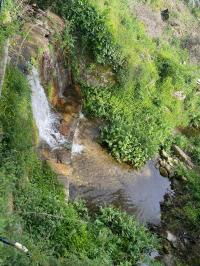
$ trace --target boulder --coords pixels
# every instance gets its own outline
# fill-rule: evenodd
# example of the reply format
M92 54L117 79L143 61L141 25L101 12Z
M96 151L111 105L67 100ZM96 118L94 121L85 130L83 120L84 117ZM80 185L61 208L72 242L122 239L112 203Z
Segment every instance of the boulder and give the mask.
M169 177L169 173L166 168L165 168L161 166L160 165L159 170L161 175L165 177Z
M191 159L181 148L176 145L173 145L173 149L175 154L182 162L186 163L187 166L191 168L195 167L194 166L194 165L191 160Z

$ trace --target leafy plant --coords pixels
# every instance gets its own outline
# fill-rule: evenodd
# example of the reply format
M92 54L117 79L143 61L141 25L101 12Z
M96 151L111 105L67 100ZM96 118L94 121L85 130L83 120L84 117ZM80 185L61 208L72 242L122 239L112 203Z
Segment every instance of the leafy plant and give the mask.
M33 137L33 121L30 102L30 89L28 83L23 75L15 68L9 66L7 70L2 96L0 100L0 118L3 135L0 153L1 158L0 167L0 234L16 242L16 240L26 245L32 254L30 258L10 248L0 246L1 258L1 265L68 265L99 265L99 261L103 265L121 265L122 263L126 265L132 265L140 261L143 262L148 256L148 252L152 249L159 247L158 240L143 227L137 223L133 217L130 217L126 214L111 208L100 210L96 217L90 217L84 203L66 203L63 188L58 182L55 174L52 172L47 163L40 161L34 148ZM12 218L7 211L9 204L13 206L12 211ZM8 195L12 195L10 202Z

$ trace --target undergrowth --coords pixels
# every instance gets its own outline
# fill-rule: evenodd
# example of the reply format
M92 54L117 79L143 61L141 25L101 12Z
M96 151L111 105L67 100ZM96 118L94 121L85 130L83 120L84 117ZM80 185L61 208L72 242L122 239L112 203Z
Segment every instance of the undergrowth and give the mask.
M117 160L133 164L135 167L139 167L149 159L154 157L163 143L170 134L173 128L180 125L185 125L190 121L192 112L190 108L192 104L197 76L197 67L189 65L187 55L187 53L178 47L172 50L170 46L160 40L156 41L152 41L146 34L143 26L134 16L130 14L126 1L114 0L110 1L72 0L60 3L59 0L50 3L52 9L70 21L73 34L78 36L78 46L86 47L94 61L96 63L110 66L115 74L117 82L112 88L90 87L82 80L77 77L84 93L85 105L85 111L91 115L95 115L104 119L104 126L102 129L102 141ZM181 91L186 99L182 101L176 97L176 93ZM43 6L43 1L37 1Z
M46 163L39 160L34 147L34 141L33 121L30 103L30 88L24 76L16 69L10 66L8 66L3 89L3 94L0 100L1 142L0 159L0 225L0 235L5 237L11 240L20 242L27 246L32 256L28 257L24 254L10 247L0 244L1 261L1 265L100 265L135 265L139 262L143 262L148 260L148 253L159 245L157 239L131 217L126 214L111 208L100 209L98 213L95 217L90 217L83 203L66 203L62 187L58 183L55 175L50 169Z

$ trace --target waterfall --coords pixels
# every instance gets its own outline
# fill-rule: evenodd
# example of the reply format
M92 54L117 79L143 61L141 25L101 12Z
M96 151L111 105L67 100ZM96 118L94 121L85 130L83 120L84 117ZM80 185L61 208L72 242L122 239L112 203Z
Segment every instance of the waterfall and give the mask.
M36 68L32 67L31 73L28 77L29 82L31 86L32 94L32 108L33 114L39 133L39 135L40 139L47 143L52 149L57 148L62 145L66 142L66 140L63 135L61 135L58 129L59 122L59 118L51 109L44 91L44 89L40 83L39 74Z

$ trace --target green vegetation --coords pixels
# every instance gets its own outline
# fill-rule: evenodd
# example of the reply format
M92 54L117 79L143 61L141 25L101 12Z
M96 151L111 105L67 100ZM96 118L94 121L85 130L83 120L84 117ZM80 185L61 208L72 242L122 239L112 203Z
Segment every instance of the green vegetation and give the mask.
M16 1L10 0L4 0L1 2L0 9L0 55L1 57L2 48L4 43L7 38L15 33L15 35L18 31L20 25L19 18L20 13L21 15L22 5L19 4L17 0Z
M126 214L111 208L101 209L95 217L90 217L84 205L79 203L66 203L62 187L58 184L55 174L53 174L46 163L39 160L36 153L33 140L34 128L30 103L30 88L24 76L16 69L10 66L8 66L3 89L3 94L0 100L1 142L0 159L0 213L0 235L12 240L16 240L26 245L32 254L30 258L11 247L0 245L1 261L1 265L97 265L113 265L134 265L138 262L147 260L147 253L158 246L158 241L144 227L139 225L135 220Z
M172 182L175 193L174 197L166 200L163 206L162 216L164 225L164 231L168 230L178 237L178 243L175 249L173 245L169 247L170 253L173 253L179 259L179 263L176 265L199 265L200 261L199 251L200 243L199 239L200 229L200 171L199 167L200 159L200 141L199 126L195 128L191 126L187 128L182 128L166 143L164 149L168 148L167 152L173 156L175 156L171 147L174 144L178 145L191 159L195 166L193 169L188 168L184 163L179 162L178 166L175 167L175 173ZM165 240L165 235L164 238L164 245L168 245Z
M174 39L173 47L161 40L153 40L146 35L144 27L130 12L126 0L99 1L89 0L68 0L64 1L38 0L38 4L43 8L50 7L58 14L70 21L70 27L66 27L63 36L55 36L55 42L59 42L64 52L73 58L74 75L81 86L84 97L84 110L88 116L98 117L102 119L101 141L118 161L127 162L139 167L156 154L161 146L169 150L172 144L176 143L188 153L197 165L200 161L200 138L196 136L189 138L180 135L171 138L171 131L178 126L187 126L200 127L199 98L196 93L196 81L200 72L198 68L189 64L187 52L181 50L179 41ZM58 183L54 174L46 163L39 160L35 147L36 133L30 105L30 88L24 76L15 68L8 66L3 88L3 94L0 100L0 235L20 242L27 246L33 255L28 257L11 247L6 247L0 244L0 265L6 265L118 265L134 265L148 260L148 252L159 247L158 240L143 227L126 214L112 208L100 209L96 216L90 217L83 203L66 203L62 187ZM183 228L192 235L200 229L200 189L199 172L181 166L177 170L177 176L185 176L187 180L184 192L179 198L180 207L170 208L171 214L170 219L174 219L178 229L183 220ZM79 75L78 59L80 50L86 47L93 67L100 65L111 68L115 78L115 84L109 87L91 86ZM0 49L7 37L15 33L19 26L19 11L21 7L11 0L6 0L1 10L0 25ZM147 1L155 8L161 8L164 4L163 0ZM175 95L179 91L185 98L181 100Z
M194 91L197 74L197 69L187 64L187 54L179 48L172 49L168 44L161 41L155 42L146 36L143 26L139 23L135 17L131 15L126 4L122 1L117 0L109 1L100 1L76 0L63 3L61 8L58 2L54 4L54 9L61 15L67 18L71 23L74 31L79 37L78 41L88 48L96 63L99 63L111 66L116 76L117 82L113 88L94 88L88 87L83 80L80 80L83 90L85 98L85 111L91 115L95 115L104 119L105 124L102 130L102 141L108 148L112 154L117 160L131 163L137 167L141 166L144 162L154 156L170 134L173 128L180 125L186 125L191 120L189 113L190 104L188 100ZM187 101L181 101L174 96L176 91L181 91L186 97Z

